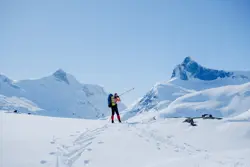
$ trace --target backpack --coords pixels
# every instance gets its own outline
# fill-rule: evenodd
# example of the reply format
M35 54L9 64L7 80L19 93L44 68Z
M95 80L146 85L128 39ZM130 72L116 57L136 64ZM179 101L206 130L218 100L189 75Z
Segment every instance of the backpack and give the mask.
M114 95L110 94L109 93L108 100L108 106L111 107L111 97Z

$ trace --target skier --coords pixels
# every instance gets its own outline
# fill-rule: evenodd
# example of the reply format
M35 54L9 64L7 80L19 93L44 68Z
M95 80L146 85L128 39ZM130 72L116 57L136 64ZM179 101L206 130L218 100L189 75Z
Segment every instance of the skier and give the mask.
M114 123L114 114L118 115L117 116L118 121L121 123L121 121L118 109L117 102L121 101L119 96L118 96L116 92L113 96L113 94L109 94L108 99L108 104L109 108L111 108L112 115L111 116L112 123Z

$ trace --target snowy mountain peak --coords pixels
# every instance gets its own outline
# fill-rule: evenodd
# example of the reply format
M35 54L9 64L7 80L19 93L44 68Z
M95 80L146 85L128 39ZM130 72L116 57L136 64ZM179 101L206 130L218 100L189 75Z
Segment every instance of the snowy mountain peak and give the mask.
M75 118L96 119L110 115L106 100L108 95L104 89L98 85L81 83L72 75L68 73L61 69L59 69L51 74L47 76L37 79L21 80L13 83L13 81L2 75L0 75L0 109L9 110L17 110L23 113L27 112L34 111L34 114L46 116L61 117ZM121 102L118 107L121 111L127 107Z
M59 73L66 74L66 72L62 69L60 67L58 70L53 73L55 74Z
M1 74L0 75L0 90L1 88L1 84L5 84L13 88L18 89L20 88L14 84L12 80L5 76Z
M12 83L12 81L7 77L1 74L0 75L0 81L8 83Z
M235 78L239 78L248 79L248 75L243 75L239 73L223 71L224 70L217 70L204 67L195 61L190 57L186 57L182 63L176 66L177 67L173 70L172 77L173 78L178 78L182 80L189 80L193 78L195 78L201 80L209 81L218 79L219 78L228 78L230 77Z
M190 62L194 62L191 57L186 57L183 62L182 64L189 64Z
M60 69L59 69L54 73L53 74L53 75L57 80L62 81L68 84L69 84L69 80L68 79L67 74L64 70Z
M228 72L221 70L217 70L206 68L199 64L190 57L186 57L181 64L177 65L172 74L172 78L168 81L157 84L141 98L137 102L127 109L123 116L123 119L128 119L137 115L138 114L146 112L157 112L163 110L170 111L179 116L187 116L187 113L181 111L184 111L190 106L190 108L197 104L193 109L200 112L194 112L196 116L200 116L202 107L204 106L209 110L202 110L208 112L214 112L213 114L222 115L222 110L218 109L222 106L225 106L226 102L228 102L228 106L233 109L229 112L233 113L237 111L233 108L235 104L239 104L242 99L242 106L246 106L246 108L241 107L241 111L238 106L238 111L243 112L250 107L245 105L244 100L249 101L245 95L239 98L238 93L245 94L244 91L240 91L237 89L245 89L248 95L249 89L249 85L240 87L241 83L242 84L250 83L250 71L238 71ZM200 92L211 89L213 88L219 88L211 92L209 91L203 96L199 96ZM187 101L182 101L176 105L172 105L176 101L183 97L187 97ZM206 103L210 104L209 97L213 98L211 103L215 106L208 107ZM223 92L224 88L226 89L227 85L232 87L227 88L228 92ZM220 93L216 94L218 90L222 91ZM220 97L214 101L214 97ZM225 109L225 111L229 111L229 108ZM212 95L215 91L215 96ZM179 107L177 112L176 113L177 107ZM191 102L188 105L187 102ZM219 89L220 86L222 89ZM170 105L172 108L169 108Z

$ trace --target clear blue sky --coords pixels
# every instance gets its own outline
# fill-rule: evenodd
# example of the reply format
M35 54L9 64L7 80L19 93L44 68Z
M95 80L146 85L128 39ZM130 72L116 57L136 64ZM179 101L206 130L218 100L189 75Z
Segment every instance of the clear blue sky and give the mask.
M123 97L124 102L129 104L144 94L157 82L169 79L175 66L183 61L184 57L190 56L201 64L213 68L229 70L250 70L250 0L193 0L189 1L183 0L112 0L100 1L92 0L6 0L0 0L0 71L12 79L38 78L49 75L60 68L73 75L80 81L84 83L91 83L103 85L107 91L116 92L122 92L128 88L135 87L135 91Z

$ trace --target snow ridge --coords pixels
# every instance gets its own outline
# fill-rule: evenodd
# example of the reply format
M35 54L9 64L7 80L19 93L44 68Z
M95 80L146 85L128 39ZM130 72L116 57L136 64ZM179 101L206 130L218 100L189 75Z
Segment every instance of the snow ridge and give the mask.
M228 72L221 70L216 70L207 68L200 65L189 57L186 57L183 62L174 69L171 79L165 82L157 84L136 103L125 111L123 115L123 119L129 119L132 117L137 116L145 112L155 112L155 116L160 113L160 117L179 117L200 116L204 113L210 113L222 117L234 116L243 112L250 108L247 101L250 100L248 96L244 96L250 92L249 82L250 84L250 72L242 72L238 71L232 72ZM242 105L238 108L236 103Z
M249 79L250 73L246 74L248 75L243 75L244 72L243 71L241 75L241 72L236 73L232 72L228 72L221 70L216 70L207 68L202 66L193 60L192 59L191 57L186 57L182 63L178 65L177 66L173 71L172 76L172 78L178 77L179 78L182 80L189 80L193 78L195 78L206 81L215 80L219 78L228 78L230 77L234 78L238 78Z
M97 85L91 84L83 84L78 81L75 77L61 69L59 69L51 75L38 79L16 81L14 86L13 81L4 76L0 76L0 94L7 97L16 97L16 100L12 99L12 101L7 104L0 107L8 105L9 110L17 109L17 110L21 109L14 105L11 108L10 105L16 103L18 98L23 98L27 99L33 103L36 107L43 109L43 112L36 112L36 114L41 115L57 117L77 118L98 119L110 115L110 109L108 108L107 101L108 94L105 91L103 87ZM120 110L124 109L126 106L120 102L119 106ZM25 111L29 111L30 109L28 106ZM20 103L24 103L22 102L19 100ZM5 102L7 101L3 101L2 104ZM24 111L23 109L20 111Z

